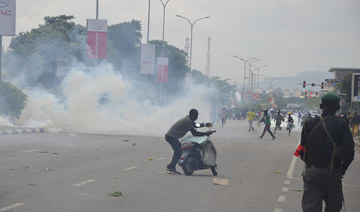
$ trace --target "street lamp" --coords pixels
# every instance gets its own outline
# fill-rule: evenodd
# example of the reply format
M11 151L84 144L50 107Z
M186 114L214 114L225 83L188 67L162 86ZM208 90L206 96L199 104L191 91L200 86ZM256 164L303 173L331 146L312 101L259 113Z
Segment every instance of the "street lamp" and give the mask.
M98 14L99 4L99 0L96 0L96 19L98 19Z
M260 88L259 87L259 70L262 68L267 66L268 65L263 65L259 67L253 66L256 68L257 72L257 78L256 89Z
M250 62L249 63L249 87L252 82L252 78L251 80L250 75L252 75L251 68L252 64L261 60L262 59L256 58L256 59Z
M147 45L149 42L149 38L150 24L150 10L151 0L149 0L148 7L148 16L147 31Z
M162 38L162 57L164 53L163 51L164 47L164 40L165 24L165 10L167 5L170 0L167 0L164 4L163 0L160 0L163 6L163 23Z
M243 87L245 87L246 75L246 64L250 62L249 61L256 59L257 59L259 58L255 57L248 59L247 60L242 58L235 55L232 56L244 62L244 76L243 83Z
M191 29L190 47L190 55L189 59L190 57L189 66L191 72L192 62L192 48L193 28L195 23L200 20L210 18L210 16L202 17L197 19L193 22L192 22L187 18L180 15L176 15L176 16L184 19L187 20L190 25Z

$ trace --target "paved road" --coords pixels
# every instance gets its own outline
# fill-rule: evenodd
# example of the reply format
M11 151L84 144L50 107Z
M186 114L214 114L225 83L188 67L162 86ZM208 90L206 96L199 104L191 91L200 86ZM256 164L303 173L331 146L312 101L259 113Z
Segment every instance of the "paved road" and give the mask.
M172 156L170 146L165 142L163 137L150 137L64 133L18 134L0 136L0 211L18 212L52 212L77 211L81 212L116 211L161 211L202 211L206 212L231 211L301 211L302 182L301 177L303 163L292 155L299 141L299 133L295 132L290 137L282 131L276 135L277 139L273 141L268 134L262 140L258 139L261 130L256 126L256 133L247 132L247 121L231 121L223 128L216 128L217 132L211 137L218 151L218 163L219 175L215 178L228 179L229 185L215 185L213 181L214 177L209 170L195 171L193 176L167 174L164 169ZM359 149L357 149L355 160L344 179L344 187L347 211L360 211L360 204L358 200L360 193ZM122 196L108 196L118 191Z

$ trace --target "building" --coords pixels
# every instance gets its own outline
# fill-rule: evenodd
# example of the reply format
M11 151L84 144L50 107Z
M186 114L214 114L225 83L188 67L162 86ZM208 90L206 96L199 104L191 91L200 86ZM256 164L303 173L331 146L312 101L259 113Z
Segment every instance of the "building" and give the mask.
M329 72L335 73L334 74L334 80L337 81L341 81L345 78L344 77L350 73L360 73L360 68L334 68L334 67L329 70Z

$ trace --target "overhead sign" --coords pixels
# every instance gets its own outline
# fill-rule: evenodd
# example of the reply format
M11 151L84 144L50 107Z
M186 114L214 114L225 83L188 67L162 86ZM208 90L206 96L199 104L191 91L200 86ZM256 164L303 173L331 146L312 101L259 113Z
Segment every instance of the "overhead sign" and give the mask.
M88 49L88 57L94 59L106 59L107 55L107 20L89 19L87 19L87 27L88 35L87 39Z
M351 94L351 98L352 102L360 102L360 73L353 73L352 76L352 81Z
M158 57L157 60L157 81L160 82L167 82L168 80L168 58L166 57Z
M149 74L153 75L155 71L154 72L155 66L155 45L153 44L141 44L141 62L140 73L143 74Z
M16 0L0 0L0 35L5 36L13 36L17 33L15 33L16 11Z

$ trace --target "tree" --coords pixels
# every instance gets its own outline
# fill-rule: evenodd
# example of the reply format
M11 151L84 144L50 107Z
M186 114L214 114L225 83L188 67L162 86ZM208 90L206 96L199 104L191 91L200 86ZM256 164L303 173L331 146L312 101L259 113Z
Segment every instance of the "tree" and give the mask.
M140 57L140 48L142 35L141 32L141 25L140 21L133 20L130 22L126 22L109 26L108 29L108 45L107 43L108 51L108 61L112 63L115 67L123 73L125 77L139 77Z
M0 113L6 115L14 116L18 118L21 113L21 111L26 105L27 96L19 89L10 83L2 81L0 85Z
M21 32L18 36L12 38L10 45L11 51L7 57L11 58L10 63L6 63L6 68L12 71L13 76L9 77L15 77L21 74L25 75L29 86L35 86L39 84L48 89L52 89L56 88L59 82L56 75L59 61L66 61L67 65L75 61L82 59L86 49L86 45L82 45L81 41L84 41L80 37L85 35L85 28L78 25L76 26L71 20L75 18L72 16L61 15L56 17L44 17L45 24L41 25L37 28L25 33Z
M186 52L174 46L170 45L165 42L163 47L163 42L158 40L153 40L155 41L150 41L151 44L155 44L155 48L156 50L155 54L156 58L159 57L168 57L169 62L168 69L168 82L163 82L163 90L165 95L170 96L177 94L182 92L184 88L186 72L188 71L188 67L186 65ZM154 79L153 84L155 86L159 83ZM162 47L164 48L164 52L162 56Z

